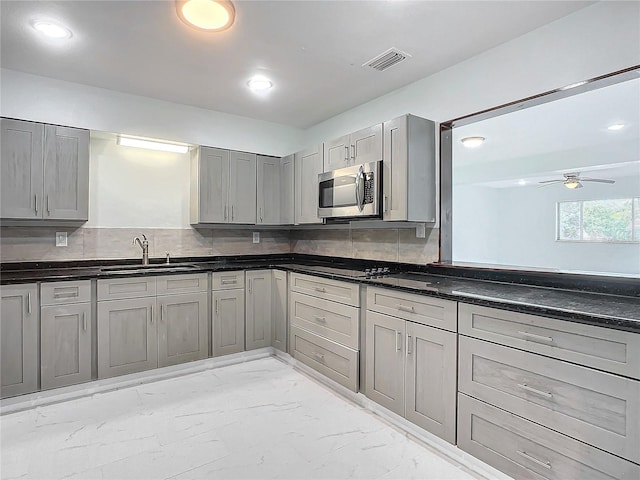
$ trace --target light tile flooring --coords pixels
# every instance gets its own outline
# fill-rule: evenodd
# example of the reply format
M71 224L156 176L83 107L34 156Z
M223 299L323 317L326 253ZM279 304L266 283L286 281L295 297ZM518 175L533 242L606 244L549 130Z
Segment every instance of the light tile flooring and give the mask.
M249 478L334 479L354 478L375 479L474 479L473 474L414 441L368 412L349 402L273 357L262 359L92 396L3 416L1 421L1 479L214 479Z

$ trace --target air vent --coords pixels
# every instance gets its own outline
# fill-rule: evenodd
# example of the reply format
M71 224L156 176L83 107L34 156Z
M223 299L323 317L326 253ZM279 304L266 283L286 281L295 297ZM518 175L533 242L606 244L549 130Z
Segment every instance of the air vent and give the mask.
M403 52L395 48L391 48L362 65L367 66L379 71L383 71L400 62L412 56L407 53Z

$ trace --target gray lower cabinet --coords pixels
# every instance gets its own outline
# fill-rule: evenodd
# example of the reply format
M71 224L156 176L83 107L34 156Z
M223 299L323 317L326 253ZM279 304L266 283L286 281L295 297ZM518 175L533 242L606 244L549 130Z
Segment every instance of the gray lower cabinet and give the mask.
M285 352L287 351L287 272L279 270L272 270L272 332L271 345L278 350Z
M270 346L271 344L272 329L271 320L272 313L271 309L272 301L272 270L256 270L246 272L246 298L245 321L245 346L246 350L250 350Z
M366 311L366 383L365 392L367 397L419 426L451 443L455 443L456 427L456 372L457 338L455 333L412 322L371 311Z
M158 324L158 366L162 367L207 358L208 345L207 306L207 296L206 292L157 296L157 308L160 318Z
M245 331L244 319L245 315L245 306L244 289L233 289L229 290L214 291L212 296L213 302L212 335L212 344L213 356L227 355L244 351Z
M105 378L152 369L158 367L158 356L157 323L154 310L156 301L155 297L144 297L138 298L98 302L98 330L97 334L98 342L98 378Z
M0 391L1 397L9 397L38 391L38 289L36 284L24 284L22 285L9 285L0 287L1 296L0 337L0 380L1 384Z

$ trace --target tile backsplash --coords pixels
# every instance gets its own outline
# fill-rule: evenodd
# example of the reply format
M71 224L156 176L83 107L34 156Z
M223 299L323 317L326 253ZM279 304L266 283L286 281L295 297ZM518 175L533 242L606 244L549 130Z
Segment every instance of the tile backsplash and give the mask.
M426 238L415 238L415 229L329 229L289 230L260 230L260 243L254 244L252 240L253 229L153 229L107 228L29 227L0 227L0 262L81 260L135 258L142 257L140 248L132 243L134 236L146 235L149 241L149 258L164 258L167 251L173 257L202 256L221 256L257 254L298 253L358 259L369 259L408 263L424 264L438 260L438 229L427 229ZM55 247L55 231L66 231L68 235L68 247Z

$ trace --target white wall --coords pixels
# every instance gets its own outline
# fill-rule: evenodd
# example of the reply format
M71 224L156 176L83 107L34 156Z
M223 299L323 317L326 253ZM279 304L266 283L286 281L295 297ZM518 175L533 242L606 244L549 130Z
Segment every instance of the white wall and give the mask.
M93 130L134 135L252 152L269 155L282 156L300 148L303 132L295 128L209 110L62 81L5 69L0 69L0 115L47 123L79 127Z
M640 2L626 2L609 1L598 3L558 20L447 69L336 116L305 131L306 144L311 145L406 113L410 113L441 122L561 87L568 84L637 65L640 61Z

